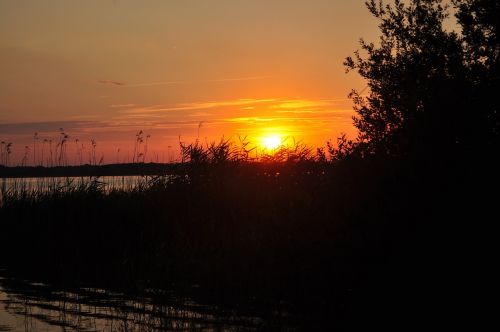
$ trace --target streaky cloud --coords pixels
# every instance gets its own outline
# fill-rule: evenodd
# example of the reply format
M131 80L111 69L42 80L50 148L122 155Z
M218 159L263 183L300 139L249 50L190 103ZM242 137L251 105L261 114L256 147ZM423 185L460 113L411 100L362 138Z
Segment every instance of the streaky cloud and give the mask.
M148 114L162 112L180 111L191 110L200 110L221 107L241 106L250 105L261 103L270 103L275 101L275 99L239 99L235 100L223 101L201 102L179 104L175 106L158 105L154 106L149 106L136 108L125 110L120 111L121 113L130 114Z
M257 76L253 77L249 77L229 78L215 79L195 81L169 81L149 82L130 84L119 84L126 88L143 87L147 87L163 85L181 85L188 84L207 83L230 82L240 81L244 81L261 80L271 78L271 76Z
M97 83L108 85L124 86L125 84L126 83L110 80L98 80Z

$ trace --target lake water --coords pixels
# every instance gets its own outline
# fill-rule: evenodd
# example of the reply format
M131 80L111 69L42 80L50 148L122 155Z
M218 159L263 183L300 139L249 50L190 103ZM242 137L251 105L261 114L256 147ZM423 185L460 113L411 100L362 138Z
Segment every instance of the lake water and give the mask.
M90 287L74 289L64 289L31 280L26 280L15 277L0 268L0 332L9 331L110 331L236 331L283 330L291 332L298 329L280 303L273 309L241 309L241 305L237 306L238 310L223 308L210 304L202 304L185 295L180 296L177 291L150 291L137 295L118 293L103 289ZM59 178L0 178L0 193L30 191L42 192L61 187L76 186L81 183L88 183L96 178L82 177L69 177ZM141 176L121 176L117 177L101 177L97 179L106 190L119 189L129 190L149 179Z
M52 190L56 188L63 188L75 187L81 184L87 184L92 181L96 181L107 191L115 189L124 190L130 190L136 187L139 183L144 182L152 177L134 176L116 176L90 177L51 177L29 178L0 178L0 192L4 192L8 191L13 192L31 192L35 191L40 192L44 192Z
M0 331L149 331L253 331L265 329L296 330L287 323L284 316L276 316L272 324L257 316L197 303L189 298L176 296L172 293L151 291L139 296L130 296L96 288L62 289L41 283L13 278L0 271Z

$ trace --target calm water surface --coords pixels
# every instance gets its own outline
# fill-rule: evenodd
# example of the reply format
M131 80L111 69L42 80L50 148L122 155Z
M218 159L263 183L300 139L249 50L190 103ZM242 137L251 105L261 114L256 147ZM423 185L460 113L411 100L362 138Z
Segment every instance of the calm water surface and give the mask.
M119 190L130 190L136 187L141 183L143 183L152 177L134 176L115 176L91 177L57 177L23 178L0 178L0 189L3 193L7 191L14 192L31 192L35 191L40 192L44 192L59 188L63 189L71 187L75 187L82 184L88 184L93 181L107 191L116 189Z
M7 275L4 271L0 271L0 331L180 331L253 331L265 329L275 329L291 331L296 329L288 322L285 313L274 312L271 321L268 316L264 319L256 315L200 304L186 297L180 297L168 292L150 291L140 296L132 296L96 288L62 289L42 283L17 279Z
M178 291L149 291L139 295L123 294L97 288L64 289L38 282L21 279L0 268L0 331L132 331L244 331L275 330L295 331L296 327L290 315L279 305L272 309L247 309L243 311L240 307L236 310L198 303L188 296L179 296ZM0 192L43 192L58 188L66 188L95 180L89 177L44 178L0 178ZM99 177L97 181L107 190L119 189L130 190L149 179L141 176L121 176L117 177Z

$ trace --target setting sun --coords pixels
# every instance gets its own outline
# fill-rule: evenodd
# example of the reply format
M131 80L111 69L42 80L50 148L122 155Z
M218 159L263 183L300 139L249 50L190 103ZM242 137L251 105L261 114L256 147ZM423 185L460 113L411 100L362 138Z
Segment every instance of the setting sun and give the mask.
M266 149L273 150L277 148L281 145L282 141L281 137L278 135L270 135L262 138L262 144Z

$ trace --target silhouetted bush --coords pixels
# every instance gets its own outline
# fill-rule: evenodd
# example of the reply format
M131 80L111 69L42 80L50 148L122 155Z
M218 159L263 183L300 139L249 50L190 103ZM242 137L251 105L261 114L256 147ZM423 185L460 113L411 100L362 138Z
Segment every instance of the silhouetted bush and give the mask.
M446 30L443 24L449 13L441 0L412 1L406 2L396 0L393 5L386 5L382 2L372 0L367 2L368 9L378 19L381 38L378 44L361 41L362 52L356 52L354 58L348 57L345 63L347 70L355 70L368 81L368 98L353 90L351 94L357 114L353 122L359 130L358 148L369 153L380 153L392 155L427 155L431 158L448 159L487 146L485 152L492 148L491 144L498 146L500 104L494 93L500 90L500 51L498 31L499 27L500 6L497 0L453 0L461 33Z

